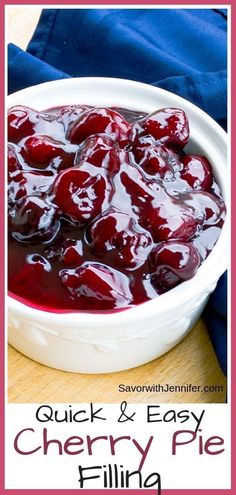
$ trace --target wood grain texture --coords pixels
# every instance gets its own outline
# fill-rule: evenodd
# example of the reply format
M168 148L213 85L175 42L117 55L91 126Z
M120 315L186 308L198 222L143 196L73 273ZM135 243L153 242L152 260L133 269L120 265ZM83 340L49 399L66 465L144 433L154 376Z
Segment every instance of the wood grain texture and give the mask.
M8 43L13 43L25 50L31 38L36 26L40 16L41 12L41 7L28 6L20 7L12 6L6 10L6 34Z
M204 323L200 320L187 337L174 349L162 357L150 363L128 371L104 375L85 375L69 373L56 370L37 363L24 356L9 346L8 361L8 402L38 403L47 402L55 403L60 402L120 402L124 400L131 402L161 403L165 402L186 403L203 402L207 403L216 402L224 402L226 394L226 381L217 363ZM22 6L8 9L6 18L7 28L7 41L12 42L25 49L31 37L39 18L41 11L41 7ZM154 384L180 386L191 384L201 386L201 390L197 392L186 392L182 390L171 392L119 392L119 384L130 386L150 385ZM223 388L211 392L204 390L206 386L217 386Z

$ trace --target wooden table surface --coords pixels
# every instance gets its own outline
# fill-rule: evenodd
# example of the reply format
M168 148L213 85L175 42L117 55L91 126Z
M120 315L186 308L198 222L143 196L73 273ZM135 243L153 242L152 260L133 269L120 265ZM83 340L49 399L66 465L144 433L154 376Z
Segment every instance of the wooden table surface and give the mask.
M131 402L146 402L161 403L165 402L186 403L203 402L207 403L224 402L226 394L226 380L218 365L213 349L203 322L201 319L187 337L176 347L165 355L150 363L128 371L104 375L84 375L59 371L39 364L24 356L9 346L8 359L8 401L21 403L64 402L120 402L124 400ZM24 6L19 8L15 6L7 9L7 42L12 42L24 49L30 39L38 20L41 11L41 7ZM159 384L165 386L166 384L180 386L190 384L201 386L201 392L188 392L180 391L176 392L142 393L119 392L119 383L130 386ZM210 386L212 391L205 390Z

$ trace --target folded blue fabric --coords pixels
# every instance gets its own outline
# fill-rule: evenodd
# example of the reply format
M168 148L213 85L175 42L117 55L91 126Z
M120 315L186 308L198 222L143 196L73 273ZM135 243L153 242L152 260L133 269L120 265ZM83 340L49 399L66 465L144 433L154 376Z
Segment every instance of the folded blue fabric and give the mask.
M198 105L222 125L226 127L226 60L227 56L226 49L226 11L221 9L81 9L46 9L42 13L39 23L27 50L26 54L10 44L9 92L23 88L27 84L36 84L48 80L69 76L103 76L127 78L152 84L180 95Z
M220 279L217 285L216 289L210 298L205 310L203 314L204 319L207 326L210 337L220 365L224 373L227 374L227 273L224 273Z
M9 93L42 82L74 76L103 76L125 78L145 82L173 92L191 101L208 113L221 125L226 129L227 105L227 11L223 9L112 9L43 9L38 25L26 52L11 44L9 46ZM226 284L224 276L207 306L206 320L213 343L223 370L226 371L226 308L222 298L226 293Z

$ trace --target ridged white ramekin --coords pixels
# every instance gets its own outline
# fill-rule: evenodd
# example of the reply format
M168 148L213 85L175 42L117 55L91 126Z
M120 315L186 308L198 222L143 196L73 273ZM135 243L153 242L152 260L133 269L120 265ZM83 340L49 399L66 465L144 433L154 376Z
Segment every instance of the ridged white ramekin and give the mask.
M157 298L125 311L109 314L95 314L83 312L60 314L46 312L32 308L9 296L8 301L9 342L18 350L33 359L49 366L64 370L85 373L99 373L119 371L143 364L167 352L181 340L193 326L200 315L221 274L225 271L227 264L227 227L225 223L216 246L199 269L195 277ZM51 107L69 104L88 104L96 106L114 106L149 112L168 106L181 108L186 112L190 122L190 142L187 149L207 156L213 167L214 174L219 184L225 201L227 194L227 137L225 132L205 113L189 102L173 94L149 85L127 80L103 78L75 78L41 84L13 94L8 97L8 108L19 103L39 110Z

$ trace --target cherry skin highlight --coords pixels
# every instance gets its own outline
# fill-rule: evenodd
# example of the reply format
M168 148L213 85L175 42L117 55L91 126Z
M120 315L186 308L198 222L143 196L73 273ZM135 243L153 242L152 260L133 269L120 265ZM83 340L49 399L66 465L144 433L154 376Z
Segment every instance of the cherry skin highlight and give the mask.
M100 214L105 204L109 185L105 177L99 174L93 175L76 167L74 167L64 171L57 176L52 188L52 198L54 202L58 207L62 215L68 215L72 221L80 223L87 223Z
M129 281L127 277L113 268L97 263L85 263L76 269L65 269L60 272L62 283L74 297L79 299L82 307L89 301L94 305L94 309L98 310L102 308L107 310L122 307L122 306L126 307L132 300L132 296L129 287Z
M19 106L12 107L8 112L8 138L10 142L17 143L25 136L33 135L34 131L34 126L37 121L38 117L37 112L33 110L23 106L17 105Z
M168 146L180 149L184 147L187 143L189 138L189 126L187 116L183 110L175 108L165 108L145 117L134 125L134 139L139 136L144 136L151 135L156 140Z
M149 256L150 269L152 282L159 292L165 292L174 287L183 281L192 278L195 274L200 264L200 257L196 248L190 243L184 243L173 241L169 242L163 243L153 249Z
M8 179L10 180L12 176L16 172L20 170L21 170L22 167L19 161L17 154L17 152L13 144L8 144L8 149L7 153L8 161Z
M11 208L9 212L9 227L12 237L16 240L23 243L38 241L48 241L53 239L59 228L59 222L56 218L56 210L53 205L48 204L42 199L37 196L30 196L25 198L20 202Z
M127 213L123 213L115 209L111 209L96 219L90 225L88 229L87 236L89 240L89 244L91 251L99 257L109 254L111 260L112 258L115 265L129 269L136 268L142 265L145 261L153 243L152 237L148 232L141 228L134 219L130 218Z
M9 179L8 188L8 205L12 206L17 203L22 199L31 196L36 195L42 197L48 191L50 187L53 182L54 178L52 174L46 172L42 173L39 173L35 171L30 172L28 171L22 171L14 174L14 176Z
M117 112L113 110L105 108L94 108L82 114L72 125L70 129L69 135L69 139L71 143L80 143L84 141L88 136L95 134L106 133L114 139L123 144L127 142L131 131L131 125Z
M114 142L112 139L104 134L98 134L100 135L91 136L86 139L76 157L75 164L81 167L85 166L87 163L95 166L99 168L103 168L108 171L112 175L119 171L120 165L120 161L119 157L118 150L115 149Z
M192 189L206 190L210 190L212 183L212 169L210 164L206 157L196 156L185 156L182 158L183 168L180 175L182 179L188 182Z

